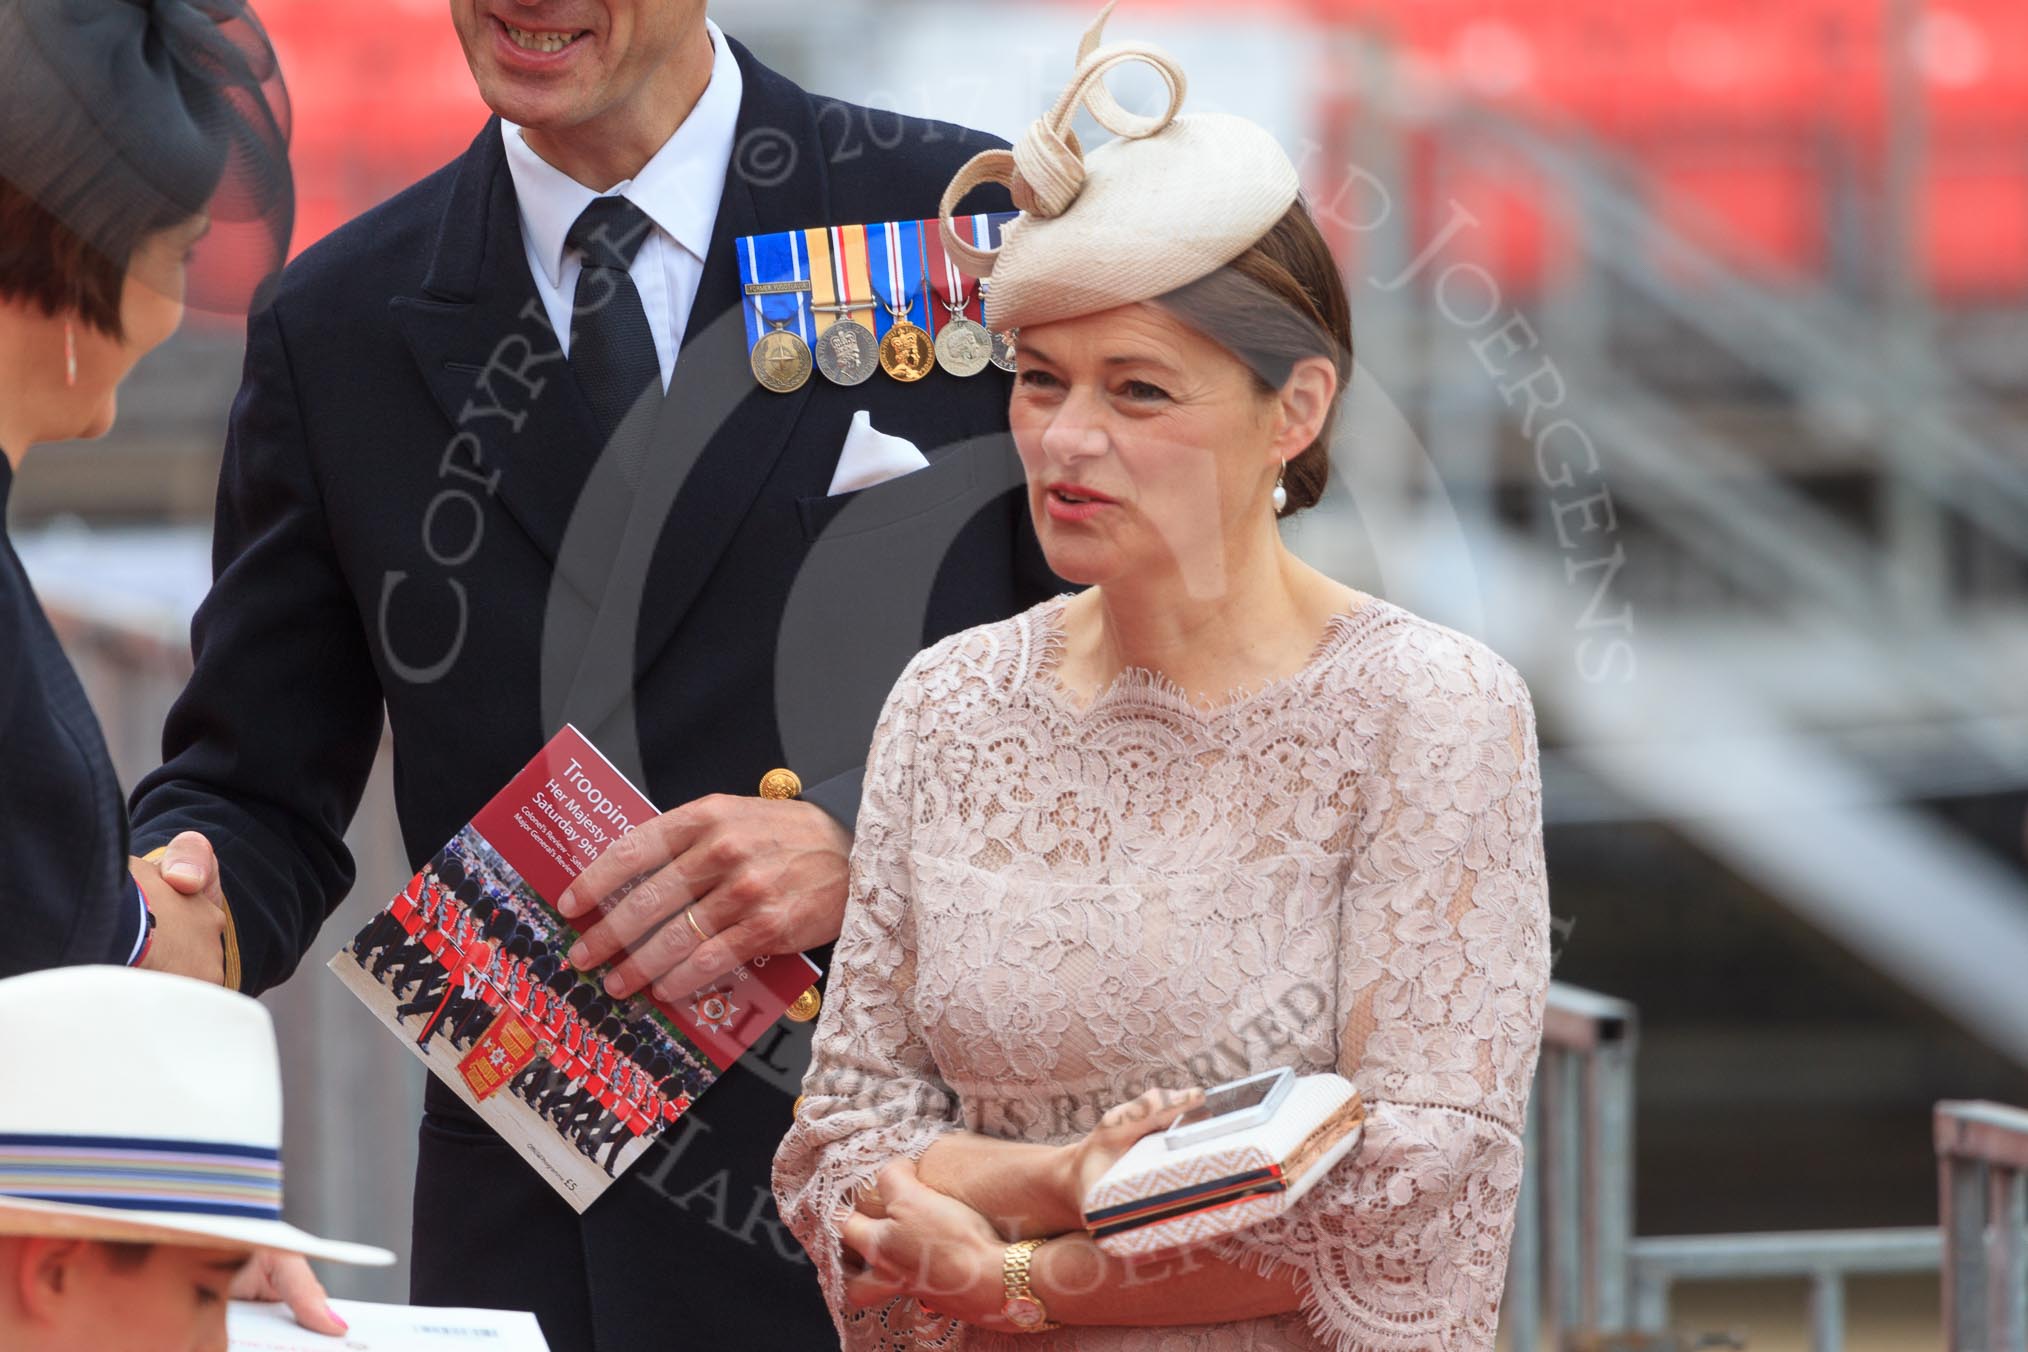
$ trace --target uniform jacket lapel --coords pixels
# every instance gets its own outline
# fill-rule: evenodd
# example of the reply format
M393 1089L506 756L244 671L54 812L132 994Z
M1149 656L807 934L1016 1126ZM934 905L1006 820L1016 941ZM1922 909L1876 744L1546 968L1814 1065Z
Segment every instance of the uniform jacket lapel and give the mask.
M557 562L573 508L604 444L596 419L562 352L529 274L515 194L497 119L490 120L455 168L456 179L420 295L393 297L389 307L437 403L453 426L444 451L447 462L491 481L495 496L547 560ZM599 577L565 574L587 598L596 597Z
M785 450L812 391L810 385L786 395L760 390L751 373L735 244L742 236L821 223L826 219L827 190L818 128L809 95L764 67L740 43L732 42L745 85L735 145L700 282L668 394L655 412L638 481L603 463L581 500L562 554L566 571L604 574L593 613L578 612L567 597L553 595L547 621L552 636L567 635L580 656L561 688L557 669L545 673L547 720L597 729L630 699L633 687L669 646ZM783 156L780 162L760 158L765 150ZM550 696L568 690L560 705Z
M751 373L735 244L739 237L824 223L828 204L821 142L809 95L760 64L742 45L732 42L745 89L732 160L672 389L655 432L650 462L663 476L682 476L652 559L647 588L653 604L642 613L636 670L643 675L670 642L785 449L812 392L809 384L787 395L761 389ZM786 150L786 170L778 173L761 155L770 143L777 154Z

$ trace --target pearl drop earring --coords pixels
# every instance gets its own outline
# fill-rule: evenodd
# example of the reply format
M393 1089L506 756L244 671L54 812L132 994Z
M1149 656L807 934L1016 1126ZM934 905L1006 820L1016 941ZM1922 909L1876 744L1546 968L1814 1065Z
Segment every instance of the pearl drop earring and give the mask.
M78 366L73 321L65 320L66 385L75 388L77 382Z
M1278 517L1287 508L1288 496L1285 485L1286 461L1284 460L1275 486L1271 498L1274 515Z

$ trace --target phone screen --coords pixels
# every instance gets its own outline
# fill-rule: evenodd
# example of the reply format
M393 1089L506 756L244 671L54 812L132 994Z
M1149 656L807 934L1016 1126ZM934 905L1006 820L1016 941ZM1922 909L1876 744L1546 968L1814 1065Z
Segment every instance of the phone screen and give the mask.
M1265 1075L1234 1084L1222 1086L1207 1093L1204 1102L1180 1116L1170 1129L1181 1127L1257 1106L1266 1101L1276 1085L1276 1076Z

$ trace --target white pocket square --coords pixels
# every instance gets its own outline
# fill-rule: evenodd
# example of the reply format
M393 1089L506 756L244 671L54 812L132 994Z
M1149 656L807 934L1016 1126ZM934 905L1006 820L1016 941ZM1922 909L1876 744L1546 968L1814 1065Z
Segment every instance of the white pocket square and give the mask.
M853 416L828 493L834 495L864 489L928 467L929 461L911 441L883 433L873 428L868 411L860 410Z

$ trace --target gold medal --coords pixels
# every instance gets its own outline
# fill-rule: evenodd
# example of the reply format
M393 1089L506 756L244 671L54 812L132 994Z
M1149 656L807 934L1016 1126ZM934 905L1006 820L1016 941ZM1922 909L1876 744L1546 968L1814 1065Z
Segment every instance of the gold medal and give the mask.
M787 1016L794 1022L809 1022L817 1017L822 1007L821 993L813 985L801 994L786 1010Z
M893 378L906 382L914 382L923 379L935 365L934 345L927 331L905 319L898 318L879 345L879 359L882 369Z
M810 349L797 334L784 327L770 330L755 344L750 353L750 365L757 380L764 388L777 393L789 393L801 388L809 379L813 363Z
M873 249L874 234L868 233L869 255L876 255L871 283L875 295L892 320L878 347L880 366L890 377L907 383L921 380L936 366L933 336L910 318L924 289L924 259L920 222L900 221L869 228L880 241L880 249Z

